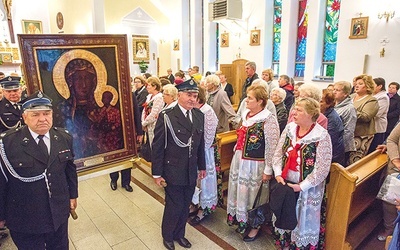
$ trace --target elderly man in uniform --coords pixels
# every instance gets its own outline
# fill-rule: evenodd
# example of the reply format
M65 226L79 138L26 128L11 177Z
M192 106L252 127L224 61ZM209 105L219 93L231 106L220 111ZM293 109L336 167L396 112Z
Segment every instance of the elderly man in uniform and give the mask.
M10 231L11 236L18 249L62 249L68 250L69 246L68 235L68 222L69 214L74 212L77 206L78 191L76 166L73 162L72 137L63 129L52 127L53 114L51 100L40 91L26 99L22 106L23 116L26 126L3 132L0 137L0 228L6 224Z
M6 131L10 129L17 128L24 124L21 116L22 114L21 108L19 104L21 100L22 90L20 82L20 77L14 76L9 76L0 80L0 84L3 92L3 97L0 103L0 132Z
M206 173L204 143L204 115L199 109L194 108L198 95L198 87L194 80L189 80L178 85L178 104L174 107L161 112L156 123L154 140L152 146L152 174L157 185L165 187L165 206L162 224L162 231L163 243L166 248L170 250L175 249L174 240L178 242L183 248L190 248L191 244L185 237L185 228L189 213L189 207L195 188L197 178L201 179L205 177Z

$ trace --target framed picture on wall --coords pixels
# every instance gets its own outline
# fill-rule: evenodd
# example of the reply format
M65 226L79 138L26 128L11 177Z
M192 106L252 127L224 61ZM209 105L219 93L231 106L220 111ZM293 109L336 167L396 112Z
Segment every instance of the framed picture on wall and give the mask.
M357 18L352 18L351 23L350 31L350 35L349 38L352 39L360 39L365 38L367 37L368 25L368 17L361 17Z
M173 42L173 50L175 51L179 51L180 49L180 43L179 39L175 39Z
M250 37L250 45L252 46L256 46L260 45L260 30L251 30Z
M221 34L221 47L229 47L229 33L224 32L224 33Z
M133 53L133 63L137 64L140 62L144 61L145 63L149 63L150 58L149 53L149 38L148 36L140 35L132 35Z
M18 35L23 65L28 94L41 90L52 99L54 126L66 128L73 137L73 150L78 171L82 171L109 168L122 165L132 167L131 159L137 154L132 106L131 89L129 75L129 64L126 35L106 35L102 34L68 35L50 34L48 35Z
M43 33L42 26L42 22L37 20L22 20L22 26L24 34L41 34Z

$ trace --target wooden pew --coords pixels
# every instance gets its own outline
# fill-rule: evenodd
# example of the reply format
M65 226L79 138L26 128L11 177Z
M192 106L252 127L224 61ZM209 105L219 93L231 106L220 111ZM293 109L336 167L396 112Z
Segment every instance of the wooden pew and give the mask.
M218 133L216 136L217 140L218 150L220 154L221 162L221 172L224 172L230 169L230 166L234 152L233 153L233 149L236 143L237 139L236 131L235 130L231 130L231 131L224 132L222 133Z
M326 231L326 250L356 249L369 235L382 220L382 213L381 202L375 198L380 188L379 183L381 175L387 164L387 155L381 153L377 150L344 169L340 164L333 163L330 172L330 181L327 187L327 195L328 201L327 208Z

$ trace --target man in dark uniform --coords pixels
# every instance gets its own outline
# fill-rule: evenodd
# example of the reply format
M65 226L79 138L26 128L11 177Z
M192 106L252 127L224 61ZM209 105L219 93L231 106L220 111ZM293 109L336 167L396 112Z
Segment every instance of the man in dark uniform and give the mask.
M10 231L11 236L18 249L62 249L68 250L69 246L68 235L68 218L70 213L76 209L78 193L76 167L73 162L72 137L63 129L52 127L53 119L51 100L40 91L26 99L22 105L23 115L26 126L6 131L0 135L0 160L0 228L6 224Z
M155 134L152 146L152 174L157 185L161 186L165 186L165 206L162 224L162 231L163 243L166 248L171 250L175 249L174 244L174 240L178 242L181 247L190 248L191 244L185 237L185 228L189 213L189 207L195 188L197 177L201 179L205 177L204 124L204 115L199 109L193 108L198 96L198 88L196 83L192 79L178 85L178 105L170 109L165 110L161 112L158 118L154 132Z
M20 82L20 77L14 76L10 76L4 78L0 80L0 84L3 92L3 98L0 102L0 133L6 131L10 129L17 128L24 124L22 117L22 113L20 105L18 104L21 100L22 90Z

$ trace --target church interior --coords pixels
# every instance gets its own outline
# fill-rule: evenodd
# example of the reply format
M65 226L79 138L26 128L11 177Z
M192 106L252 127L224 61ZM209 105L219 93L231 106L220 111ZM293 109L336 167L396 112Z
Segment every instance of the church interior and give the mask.
M30 64L26 44L22 42L31 35L52 43L51 38L78 35L84 40L86 35L96 43L95 38L88 35L121 35L125 37L127 55L120 55L121 65L126 66L124 78L125 90L130 93L129 76L133 78L144 73L159 77L166 76L168 68L175 72L182 70L188 77L188 69L198 65L201 76L208 72L222 71L234 88L233 107L238 108L243 83L246 79L245 63L249 61L255 62L258 75L265 69L273 69L275 83L281 75L287 75L297 82L313 83L322 89L338 81L352 82L354 77L362 74L385 78L387 88L390 82L399 82L397 73L400 55L400 0L371 1L367 0L190 0L38 0L4 0L0 7L0 71L8 75L12 74L21 76L29 92L38 89L32 82L38 76L26 75L39 70L39 64ZM163 249L161 231L161 225L164 197L163 189L155 185L151 173L151 164L132 153L128 165L133 167L131 179L134 192L126 192L120 185L116 191L110 189L109 173L126 168L126 164L113 163L96 168L81 169L79 176L78 220L69 219L70 249ZM328 204L326 249L385 249L385 243L376 239L383 227L382 211L375 197L379 187L379 178L384 171L388 160L386 154L374 152L346 169L333 163L327 188ZM254 242L244 242L234 229L226 225L226 207L222 206L209 218L197 226L186 225L186 232L193 245L191 249L275 249L269 226L262 227L260 235ZM224 175L222 187L226 196L229 167L237 137L233 131L217 135ZM17 249L9 237L0 241L0 249ZM75 48L90 48L89 42L75 43ZM214 6L222 2L224 10L221 14Z

